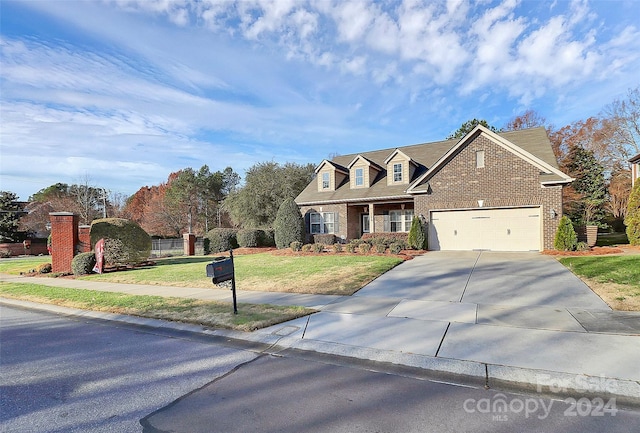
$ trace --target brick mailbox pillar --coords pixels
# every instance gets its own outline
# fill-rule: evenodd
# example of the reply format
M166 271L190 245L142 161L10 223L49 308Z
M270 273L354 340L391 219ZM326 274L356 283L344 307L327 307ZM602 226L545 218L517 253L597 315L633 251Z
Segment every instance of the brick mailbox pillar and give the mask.
M195 244L196 236L193 234L189 233L185 233L184 235L183 233L184 247L184 254L188 256L194 256L195 254Z
M52 272L68 273L72 272L71 263L76 252L76 246L78 243L78 216L68 212L54 212L49 214L51 223L51 245L52 267Z

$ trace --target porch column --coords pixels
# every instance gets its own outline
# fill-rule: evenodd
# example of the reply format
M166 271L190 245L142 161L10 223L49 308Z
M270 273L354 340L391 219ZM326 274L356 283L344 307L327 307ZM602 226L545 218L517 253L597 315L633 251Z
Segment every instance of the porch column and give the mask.
M376 232L375 223L374 204L370 202L369 207L369 222L370 226L369 231L370 233L374 233Z

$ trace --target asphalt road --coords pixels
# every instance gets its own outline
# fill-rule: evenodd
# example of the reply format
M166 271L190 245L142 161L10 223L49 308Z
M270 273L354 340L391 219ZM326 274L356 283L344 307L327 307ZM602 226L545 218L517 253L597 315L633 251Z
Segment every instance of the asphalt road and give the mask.
M255 353L182 338L170 338L98 321L87 321L44 313L15 309L3 306L0 310L0 432L141 432L140 419L183 395L207 384L241 364L255 358Z
M640 412L624 410L611 402L585 398L581 403L550 399L534 394L517 394L484 389L481 385L465 385L436 382L427 377L387 366L346 362L342 359L287 350L277 354L263 354L206 337L154 334L139 328L3 307L0 312L0 431L5 432L226 432L502 432L525 431L548 432L627 432L640 430Z

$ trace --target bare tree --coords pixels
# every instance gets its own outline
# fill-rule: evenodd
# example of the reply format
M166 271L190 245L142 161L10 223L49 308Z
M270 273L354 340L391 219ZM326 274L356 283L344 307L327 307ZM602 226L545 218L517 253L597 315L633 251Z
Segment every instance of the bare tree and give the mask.
M629 89L627 95L627 99L617 99L603 109L603 114L605 125L608 131L607 137L611 150L616 152L619 160L626 163L633 155L640 153L640 86L633 89Z

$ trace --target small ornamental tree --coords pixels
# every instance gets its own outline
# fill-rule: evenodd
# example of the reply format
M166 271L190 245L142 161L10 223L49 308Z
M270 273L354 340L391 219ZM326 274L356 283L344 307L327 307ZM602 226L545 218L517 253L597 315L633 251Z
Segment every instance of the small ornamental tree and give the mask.
M567 216L564 216L560 219L559 224L555 238L554 246L556 250L568 251L572 251L576 249L577 245L577 236L571 221Z
M626 216L625 219L626 231L629 242L632 245L640 245L640 180L638 180L634 186L629 197Z
M422 224L418 216L414 216L408 236L407 243L409 247L413 249L420 250L426 249L426 244L427 238Z
M130 220L119 218L105 218L92 221L90 232L91 245L93 249L97 241L103 238L105 239L104 258L106 264L113 265L122 265L135 264L148 259L151 251L152 244L150 236L136 223Z
M292 242L297 242L304 243L305 231L305 227L304 220L296 203L292 198L287 198L281 205L278 210L274 223L276 248L281 249L288 248Z

